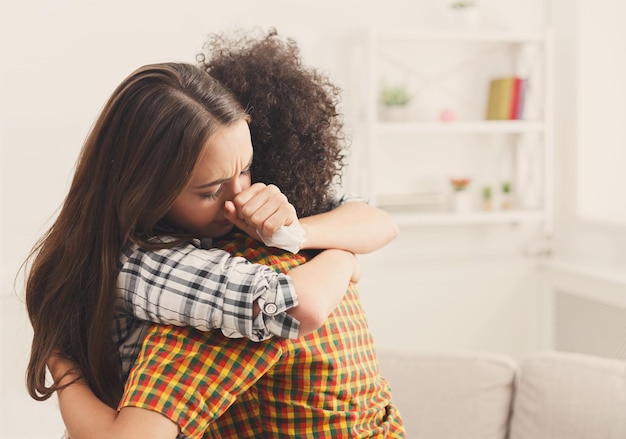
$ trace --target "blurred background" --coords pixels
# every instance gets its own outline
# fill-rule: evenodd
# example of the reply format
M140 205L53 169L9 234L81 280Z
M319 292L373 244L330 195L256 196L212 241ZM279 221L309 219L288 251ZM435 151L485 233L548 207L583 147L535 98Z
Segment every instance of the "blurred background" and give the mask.
M276 28L280 34L297 40L306 64L319 68L342 87L346 130L351 139L350 162L341 191L361 193L396 216L402 235L386 248L361 258L363 273L360 290L379 350L494 351L519 359L537 350L560 349L626 359L626 199L621 192L622 169L625 165L626 31L618 20L626 15L626 6L618 0L479 0L471 3L448 0L327 1L277 0L214 3L196 0L162 1L26 0L0 6L1 57L0 98L1 195L0 244L1 426L6 437L37 438L59 437L62 427L55 400L39 403L30 400L24 389L24 372L29 353L31 332L23 302L23 278L17 273L30 248L51 223L69 185L77 155L93 121L117 84L137 66L158 61L194 61L209 33L242 28ZM515 99L520 111L499 120L486 120L489 108L502 97L490 89L494 79L517 78L527 83Z

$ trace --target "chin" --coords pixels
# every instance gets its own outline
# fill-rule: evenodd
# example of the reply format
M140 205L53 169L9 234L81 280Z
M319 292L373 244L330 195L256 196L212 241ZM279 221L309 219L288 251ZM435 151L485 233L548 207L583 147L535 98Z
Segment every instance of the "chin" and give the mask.
M235 227L233 224L229 224L222 227L212 227L210 231L206 232L205 237L213 239L220 238L226 235L232 231Z

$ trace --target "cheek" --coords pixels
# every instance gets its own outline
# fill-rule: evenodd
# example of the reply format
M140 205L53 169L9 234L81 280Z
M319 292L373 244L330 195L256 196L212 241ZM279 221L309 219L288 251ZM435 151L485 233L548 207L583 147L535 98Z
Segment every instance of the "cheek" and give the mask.
M200 222L205 224L212 221L219 212L224 203L220 198L213 200L207 200L205 199L198 202L193 208L193 215L196 220Z
M185 199L180 199L175 202L167 216L175 223L184 228L192 231L205 226L213 220L217 215L222 204L219 200L210 200L199 198L193 199L187 198Z

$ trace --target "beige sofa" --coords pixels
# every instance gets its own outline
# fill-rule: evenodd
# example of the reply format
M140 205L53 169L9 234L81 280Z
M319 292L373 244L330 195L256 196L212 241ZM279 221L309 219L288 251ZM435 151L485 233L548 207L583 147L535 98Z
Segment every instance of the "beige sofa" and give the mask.
M419 352L413 353L380 351L379 356L381 371L391 384L394 401L400 409L406 423L407 439L626 439L626 362L587 355L559 352L545 352L531 355L518 364L504 355L485 353L443 353Z

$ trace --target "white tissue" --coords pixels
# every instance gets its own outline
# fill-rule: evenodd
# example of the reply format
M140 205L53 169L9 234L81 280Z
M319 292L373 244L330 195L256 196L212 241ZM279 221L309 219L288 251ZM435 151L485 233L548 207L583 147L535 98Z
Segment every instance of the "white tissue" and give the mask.
M262 240L267 246L279 248L283 249L295 254L300 250L300 246L305 242L305 230L298 224L292 224L288 226L281 226L271 237L267 237L257 230L257 233Z

